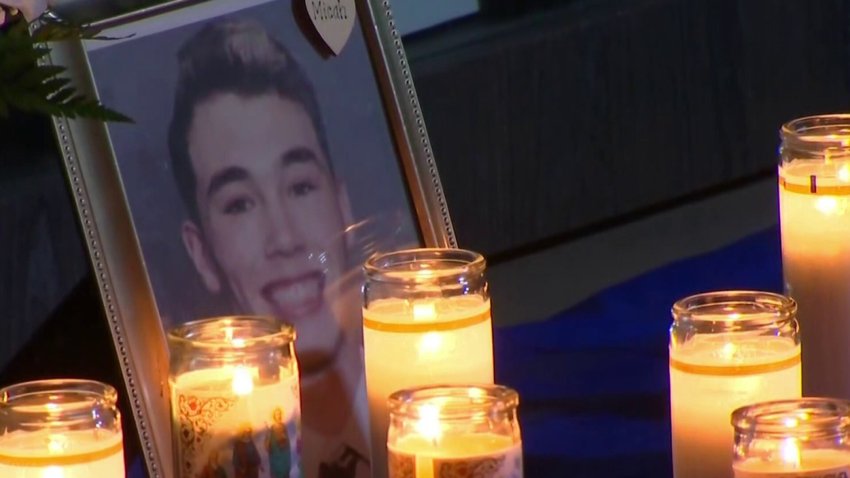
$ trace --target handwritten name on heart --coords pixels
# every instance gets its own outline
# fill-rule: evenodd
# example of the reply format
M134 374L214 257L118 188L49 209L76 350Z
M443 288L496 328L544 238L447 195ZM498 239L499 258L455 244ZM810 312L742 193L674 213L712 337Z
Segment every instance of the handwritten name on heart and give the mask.
M313 24L324 41L335 54L339 55L349 38L352 31L356 14L355 0L305 0L308 13Z

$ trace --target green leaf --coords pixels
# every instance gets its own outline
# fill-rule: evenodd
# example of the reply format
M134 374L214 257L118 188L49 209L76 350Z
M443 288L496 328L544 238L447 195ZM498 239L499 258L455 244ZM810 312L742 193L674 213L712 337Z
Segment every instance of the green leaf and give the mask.
M66 70L66 68L61 66L45 65L39 65L23 73L18 79L19 83L25 85L37 85L47 81Z
M67 87L58 90L53 94L49 97L49 100L54 102L61 103L65 102L68 99L74 94L75 90L73 87Z
M19 48L6 48L0 47L0 52L3 52L0 56L0 75L4 78L11 78L19 76L29 69L34 67L38 57L33 52L31 48L27 47L23 49Z
M65 67L39 63L50 51L49 42L76 39L102 39L107 40L112 38L99 36L100 29L75 25L68 22L51 20L43 16L31 34L27 24L19 14L10 18L5 26L0 29L0 118L7 117L12 109L71 118L82 117L105 121L133 122L131 118L104 106L98 101L77 92L70 79L58 76L65 71Z

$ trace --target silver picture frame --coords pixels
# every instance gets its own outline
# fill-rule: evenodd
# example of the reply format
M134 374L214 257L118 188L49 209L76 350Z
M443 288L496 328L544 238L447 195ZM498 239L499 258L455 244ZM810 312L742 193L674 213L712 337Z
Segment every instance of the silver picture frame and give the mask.
M171 421L168 385L169 363L164 319L151 258L142 239L152 223L138 221L139 204L134 204L130 177L121 152L122 142L132 141L132 129L140 125L114 125L91 120L56 117L53 122L71 193L124 379L124 390L132 408L123 412L133 417L147 471L151 478L174 476ZM404 191L406 204L420 245L430 247L456 247L455 235L404 49L387 0L355 0L357 15L352 38L359 37L367 49L369 66L380 101L379 116L384 122L374 127L385 130L395 154L390 160L398 169L401 184L392 186ZM66 75L80 92L97 97L107 105L132 118L134 111L123 111L108 94L111 89L96 67L91 42L103 42L98 48L121 49L121 44L146 41L134 32L135 25L156 24L158 33L185 26L194 13L225 4L234 12L261 4L285 4L289 12L292 0L177 0L101 18L87 19L90 25L103 29L102 34L115 40L64 41L52 44L47 63L67 67ZM86 1L60 2L62 16L85 18ZM327 62L334 62L334 56L317 45L314 53ZM146 58L135 58L133 64L141 76L148 67ZM152 136L138 136L138 142L150 143ZM365 184L362 189L375 191L375 184ZM321 100L323 91L316 87L316 94ZM154 183L152 195L158 194Z

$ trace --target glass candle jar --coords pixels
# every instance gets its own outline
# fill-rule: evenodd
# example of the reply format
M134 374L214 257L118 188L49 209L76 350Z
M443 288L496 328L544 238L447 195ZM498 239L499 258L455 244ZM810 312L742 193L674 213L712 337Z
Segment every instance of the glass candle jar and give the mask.
M0 475L4 478L72 478L125 477L122 431L119 412L116 407L117 393L113 387L96 381L64 379L27 382L0 389Z
M268 470L274 476L299 476L300 438L300 394L297 362L294 350L295 331L291 326L279 323L274 318L237 316L201 320L185 324L169 332L172 421L177 477L194 478L198 476L256 476L259 469Z
M401 389L443 383L476 383L487 384L493 382L493 352L489 294L485 273L485 261L481 255L471 251L455 249L414 249L375 255L366 262L363 311L365 364L371 427L371 447L374 478L386 476L386 450L388 419L387 400L392 393Z
M803 399L764 402L737 409L732 415L732 424L735 430L734 461L734 478L785 478L790 477L841 478L850 476L850 401L825 398L801 398Z
M499 385L475 386L431 386L399 391L389 398L390 422L387 441L389 478L432 478L448 476L462 478L485 476L489 478L523 478L521 434L517 416L518 396L514 390Z
M730 414L739 407L768 400L795 398L801 397L800 343L794 301L781 295L765 292L739 291L721 291L690 296L675 303L672 310L674 321L670 330L670 394L674 477L679 478L719 478L732 476L732 457L730 449L733 438L733 430L729 422Z
M803 393L810 396L850 397L850 347L846 346L845 338L850 336L850 227L850 115L826 115L794 119L781 127L780 163L778 173L783 268L785 280L785 292L798 303L800 321L808 342L816 345L803 348Z

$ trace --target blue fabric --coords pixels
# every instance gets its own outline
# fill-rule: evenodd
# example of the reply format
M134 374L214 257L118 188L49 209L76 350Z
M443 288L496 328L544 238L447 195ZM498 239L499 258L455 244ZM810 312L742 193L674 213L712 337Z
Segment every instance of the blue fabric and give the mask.
M496 382L516 388L520 395L520 418L524 444L525 476L530 478L597 477L650 478L671 476L668 363L667 347L671 305L681 297L712 290L745 289L782 292L780 243L778 228L774 227L716 251L670 264L608 289L543 322L495 329ZM141 478L146 475L138 458L130 469L130 478ZM564 284L582 280L563 271Z
M669 309L676 300L692 294L714 290L743 289L782 292L780 241L778 228L774 227L716 251L670 264L608 289L542 322L495 329L496 382L518 389L526 475L533 478L563 477L667 477L672 475L669 416L668 329L672 319ZM582 280L564 271L564 283Z

